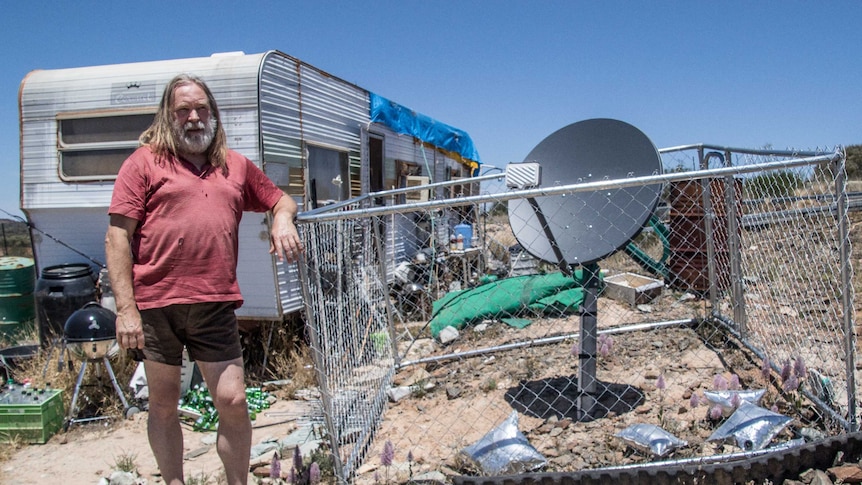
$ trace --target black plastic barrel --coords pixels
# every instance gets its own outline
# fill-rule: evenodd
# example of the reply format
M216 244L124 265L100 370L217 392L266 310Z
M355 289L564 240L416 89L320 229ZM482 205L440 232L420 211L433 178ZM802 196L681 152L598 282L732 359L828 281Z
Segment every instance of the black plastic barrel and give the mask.
M44 347L48 347L63 336L65 323L69 316L89 302L97 301L96 279L92 268L86 264L64 264L44 268L35 288L35 297L39 329L40 344Z

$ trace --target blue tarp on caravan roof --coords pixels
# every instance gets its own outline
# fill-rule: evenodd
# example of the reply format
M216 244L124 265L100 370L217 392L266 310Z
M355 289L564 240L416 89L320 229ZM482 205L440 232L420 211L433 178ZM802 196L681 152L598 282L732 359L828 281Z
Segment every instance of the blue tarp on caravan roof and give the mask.
M369 93L370 99L370 121L385 125L397 133L407 134L440 148L457 154L464 159L465 163L472 165L476 168L480 162L478 154L469 135L464 131L439 122L433 119L373 93Z

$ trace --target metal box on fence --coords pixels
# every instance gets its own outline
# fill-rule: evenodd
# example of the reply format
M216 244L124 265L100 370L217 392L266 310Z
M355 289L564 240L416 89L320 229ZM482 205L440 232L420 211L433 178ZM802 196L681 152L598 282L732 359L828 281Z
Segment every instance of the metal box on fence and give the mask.
M45 443L62 427L65 415L61 391L54 389L43 389L37 390L20 387L13 389L6 389L0 397L0 442L9 442L19 439L28 443Z
M608 276L604 278L605 286L604 294L608 297L620 301L628 302L631 305L645 304L651 301L661 294L664 285L663 281L652 278L627 272Z

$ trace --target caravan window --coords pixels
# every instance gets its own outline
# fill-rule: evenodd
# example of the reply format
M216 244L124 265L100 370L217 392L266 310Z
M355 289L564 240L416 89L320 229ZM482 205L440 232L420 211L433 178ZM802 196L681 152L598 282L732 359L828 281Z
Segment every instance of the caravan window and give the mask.
M320 146L306 145L308 173L312 207L317 207L349 199L350 195L349 154L345 151Z
M61 179L79 181L111 180L115 178L123 161L138 147L138 137L152 122L154 115L150 113L103 116L64 118L58 120L59 171Z

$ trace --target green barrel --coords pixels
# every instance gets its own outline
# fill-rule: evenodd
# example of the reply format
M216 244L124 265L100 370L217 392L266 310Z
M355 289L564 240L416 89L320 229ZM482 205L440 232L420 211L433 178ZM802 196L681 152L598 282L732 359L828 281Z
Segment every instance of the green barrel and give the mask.
M20 257L5 256L0 258L0 294L32 294L35 287L36 276L34 260L30 258Z
M15 343L35 330L35 303L34 292L36 279L34 262L32 258L5 256L0 258L0 340Z

